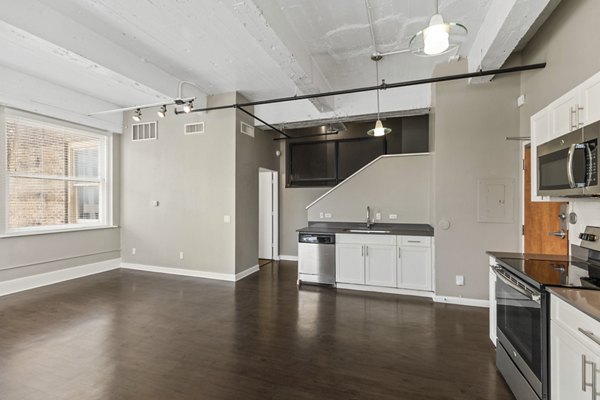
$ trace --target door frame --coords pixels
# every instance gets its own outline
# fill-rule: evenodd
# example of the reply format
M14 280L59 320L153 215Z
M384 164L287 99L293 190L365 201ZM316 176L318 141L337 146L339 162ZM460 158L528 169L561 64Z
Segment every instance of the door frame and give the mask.
M520 179L521 179L519 200L520 204L520 209L521 219L520 217L521 227L519 228L520 234L520 251L524 253L525 239L523 229L525 222L525 203L524 199L525 193L525 164L524 166L525 158L525 150L528 146L531 147L532 143L531 141L523 141L520 148Z
M280 257L279 256L279 175L278 171L260 167L258 170L259 178L261 173L270 173L271 177L272 211L271 227L272 233L272 245L271 250L272 260L278 261ZM261 187L259 179L259 201L258 205L259 209L259 219L260 217L260 195ZM257 227L258 231L259 241L260 243L260 228Z

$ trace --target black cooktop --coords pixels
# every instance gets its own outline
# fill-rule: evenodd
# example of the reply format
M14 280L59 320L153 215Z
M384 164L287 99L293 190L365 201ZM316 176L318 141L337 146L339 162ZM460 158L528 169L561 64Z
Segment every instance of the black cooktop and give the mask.
M502 257L496 259L499 263L513 273L534 286L540 288L547 286L557 286L594 289L600 290L600 265L593 263L581 260L562 261L538 259L533 258L529 259L523 259Z

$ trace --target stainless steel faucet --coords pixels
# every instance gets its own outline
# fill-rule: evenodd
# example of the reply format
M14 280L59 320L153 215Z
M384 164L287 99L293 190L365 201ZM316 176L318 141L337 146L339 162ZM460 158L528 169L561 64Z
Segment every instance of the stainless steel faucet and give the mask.
M367 206L367 219L366 223L367 229L371 229L373 225L373 222L371 218L371 211L370 206Z

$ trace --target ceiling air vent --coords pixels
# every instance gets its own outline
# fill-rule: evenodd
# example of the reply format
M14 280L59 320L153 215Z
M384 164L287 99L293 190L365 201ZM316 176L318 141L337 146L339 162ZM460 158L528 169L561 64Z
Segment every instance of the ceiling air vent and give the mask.
M198 123L193 123L185 124L184 127L184 134L187 135L192 135L204 133L204 122L196 122Z
M132 141L154 140L158 139L157 138L157 121L149 122L142 123L132 124Z
M254 137L254 127L244 122L241 122L240 130L242 133L247 135L251 137Z

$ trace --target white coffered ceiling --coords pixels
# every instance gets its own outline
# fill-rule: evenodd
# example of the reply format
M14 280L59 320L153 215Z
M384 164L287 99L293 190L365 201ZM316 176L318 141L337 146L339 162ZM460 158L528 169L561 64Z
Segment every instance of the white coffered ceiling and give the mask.
M87 116L96 111L164 101L177 96L178 82L193 81L197 87L185 86L183 96L196 95L202 105L206 95L238 91L251 100L369 85L375 82L374 65L369 56L376 50L384 52L405 48L412 34L426 26L435 9L435 0L219 0L4 0L0 22L0 103L65 118L114 131L121 130L121 115ZM463 58L476 53L479 59L472 66L500 67L522 38L531 34L559 0L440 0L440 10L446 19L461 22L469 28L469 36L459 53ZM348 115L373 112L371 97L366 94L361 97L319 99L298 104L291 114L284 108L258 109L261 113L277 122L335 115ZM390 82L430 77L436 63L448 61L448 55L430 58L420 58L411 54L388 56L381 63L381 77ZM387 110L427 107L429 102L428 87L395 93L387 103ZM371 7L376 48L372 44L366 4Z

